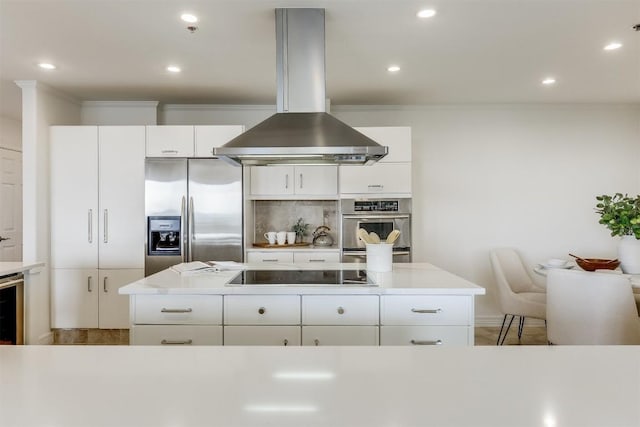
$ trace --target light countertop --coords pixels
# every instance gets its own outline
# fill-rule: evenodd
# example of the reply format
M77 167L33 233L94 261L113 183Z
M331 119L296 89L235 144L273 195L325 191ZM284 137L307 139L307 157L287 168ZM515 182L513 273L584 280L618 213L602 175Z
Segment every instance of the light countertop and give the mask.
M299 252L340 252L340 248L336 246L311 246L313 245L305 246L288 246L284 245L283 247L264 247L254 246L244 249L248 252L292 252L290 251Z
M229 271L179 274L169 268L120 288L119 294L255 294L353 294L413 294L484 295L485 289L460 277L427 263L393 263L393 271L388 273L377 273L367 272L367 276L375 282L376 286L297 286L290 284L283 286L226 286L240 271ZM346 270L363 269L365 265L354 263L324 263L320 266L313 264L258 263L245 265L248 269L259 270L330 270L341 269Z
M540 427L639 426L640 422L640 346L439 347L435 348L399 347L186 347L52 346L0 346L0 424L13 427L46 426L84 427L121 426L226 426L308 426L355 427L476 426Z
M12 274L25 272L46 265L42 262L0 262L0 276L8 275Z

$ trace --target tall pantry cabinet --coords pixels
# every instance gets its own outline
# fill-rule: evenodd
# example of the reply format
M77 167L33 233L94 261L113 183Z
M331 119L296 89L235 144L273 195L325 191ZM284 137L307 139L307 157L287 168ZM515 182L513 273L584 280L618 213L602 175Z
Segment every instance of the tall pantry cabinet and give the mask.
M51 152L51 229L52 305L51 328L128 328L129 321L128 297L118 294L119 287L144 277L144 184L145 126L52 126L50 130Z

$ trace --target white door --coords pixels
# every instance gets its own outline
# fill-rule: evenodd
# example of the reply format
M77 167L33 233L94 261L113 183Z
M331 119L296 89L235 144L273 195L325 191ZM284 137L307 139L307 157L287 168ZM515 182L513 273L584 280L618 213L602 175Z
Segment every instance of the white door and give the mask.
M98 328L98 300L99 296L98 269L51 269L51 328Z
M212 151L214 147L220 147L239 135L244 131L244 126L240 125L215 125L211 126L195 126L195 157L213 157Z
M0 262L18 261L22 260L22 153L15 151L4 149L0 149Z
M98 309L99 321L99 328L104 329L125 329L129 328L129 296L118 294L119 288L140 279L144 278L144 269L111 269L107 270L99 270L99 278L97 283L99 296L99 305Z
M145 216L144 196L145 176L145 126L105 126L99 128L99 233L97 237L99 242L99 268L144 268Z
M51 183L51 262L53 268L98 268L98 215L98 130L96 126L52 126L51 131Z
M326 195L330 197L336 197L338 190L337 184L338 178L338 171L337 166L297 166L295 169L295 193L301 195Z
M256 195L274 196L277 195L294 195L294 168L289 166L255 166L250 169L251 178L250 182L251 194Z
M194 126L146 126L146 157L192 157L194 154Z

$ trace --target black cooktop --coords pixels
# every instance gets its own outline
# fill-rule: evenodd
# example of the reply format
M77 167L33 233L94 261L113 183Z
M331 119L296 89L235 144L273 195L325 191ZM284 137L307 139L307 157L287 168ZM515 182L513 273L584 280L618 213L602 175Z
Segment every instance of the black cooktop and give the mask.
M246 270L241 272L238 276L227 284L232 285L319 285L346 285L375 286L373 282L368 281L365 270Z

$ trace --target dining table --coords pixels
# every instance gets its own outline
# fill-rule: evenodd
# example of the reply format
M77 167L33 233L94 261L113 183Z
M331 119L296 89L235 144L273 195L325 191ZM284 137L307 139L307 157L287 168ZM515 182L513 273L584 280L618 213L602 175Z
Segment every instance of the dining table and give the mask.
M613 270L609 270L603 269L595 270L595 272L600 273L615 274L619 274L629 278L630 282L636 301L640 301L640 274L625 274L619 267ZM542 264L536 264L533 268L534 273L546 277L547 274L553 267L549 267ZM587 271L580 268L576 263L570 263L563 267L555 267L556 268L575 269L579 271Z

